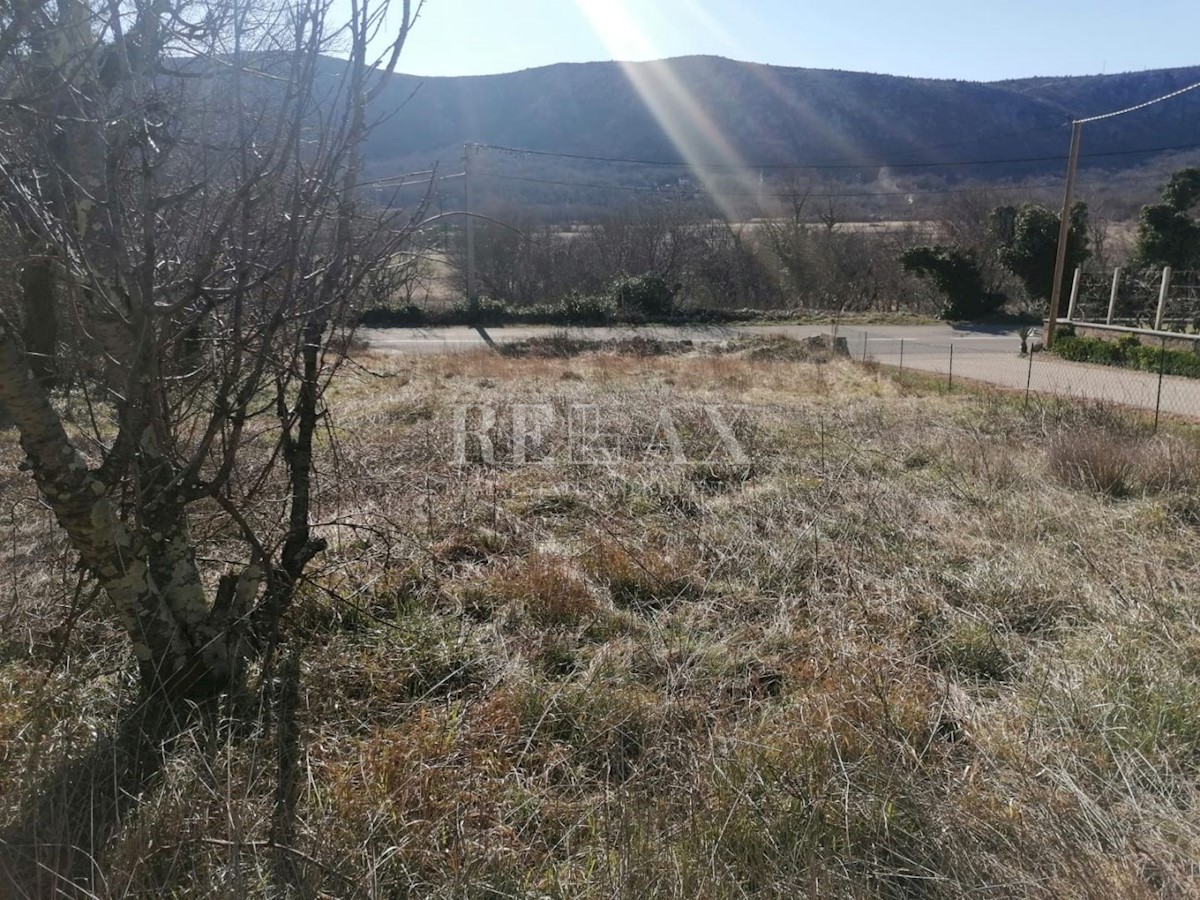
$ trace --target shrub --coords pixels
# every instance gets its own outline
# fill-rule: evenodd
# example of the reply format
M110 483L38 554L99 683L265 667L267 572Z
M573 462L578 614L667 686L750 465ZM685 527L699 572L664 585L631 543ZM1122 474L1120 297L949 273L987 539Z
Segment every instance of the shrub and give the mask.
M645 274L640 276L618 278L610 285L610 293L615 304L623 313L634 313L649 317L669 315L675 311L675 292L663 277L655 274Z
M1060 338L1054 345L1054 350L1063 358L1071 361L1090 362L1108 365L1124 365L1125 349L1114 343L1095 338L1066 336Z
M601 325L610 323L617 318L618 303L610 296L570 293L551 309L557 324L572 325Z
M359 324L364 327L373 328L408 327L418 327L428 324L428 319L425 310L418 306L412 304L408 304L402 307L391 308L387 307L380 307L366 310L360 318Z
M966 320L978 318L995 312L1004 302L1004 295L989 293L985 288L978 260L974 250L942 245L909 248L898 258L905 271L930 280L944 298L944 305L938 317L949 320Z
M1063 335L1053 345L1054 352L1068 360L1131 368L1153 372L1162 370L1164 374L1195 378L1200 378L1200 356L1194 352L1142 345L1135 335L1127 335L1116 341L1108 341L1098 338Z
M501 325L508 321L512 318L513 310L505 301L486 297L477 297L474 303L474 308L468 301L463 300L453 306L450 311L451 317L460 324L471 325Z

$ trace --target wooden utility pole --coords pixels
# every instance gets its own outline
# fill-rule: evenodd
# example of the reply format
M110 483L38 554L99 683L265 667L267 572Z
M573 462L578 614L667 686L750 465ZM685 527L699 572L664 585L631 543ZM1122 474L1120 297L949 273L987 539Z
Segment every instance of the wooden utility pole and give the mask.
M1074 188L1079 158L1082 129L1082 121L1074 121L1073 125L1065 192L1060 224L1055 271L1044 343L1046 350L1052 346L1057 326L1070 232Z
M475 146L467 142L464 146L464 197L466 217L465 227L466 245L466 284L468 309L473 313L477 308L477 299L475 285L475 257L474 212L472 206L472 156Z

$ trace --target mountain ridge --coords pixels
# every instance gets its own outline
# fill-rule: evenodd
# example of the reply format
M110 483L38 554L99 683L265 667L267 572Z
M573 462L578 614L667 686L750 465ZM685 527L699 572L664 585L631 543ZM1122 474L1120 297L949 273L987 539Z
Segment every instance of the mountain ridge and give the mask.
M707 56L690 56L656 61L563 63L496 75L422 77L396 74L378 100L377 112L393 115L374 134L366 150L371 169L382 174L460 159L466 143L482 143L549 152L672 162L685 161L681 146L702 161L753 160L767 166L836 159L871 170L881 160L926 160L933 166L963 163L953 176L1011 178L1061 171L1071 119L1121 109L1200 81L1200 66L1100 75L1044 76L984 82L778 66ZM1140 164L1153 154L1110 155L1126 151L1200 144L1200 90L1137 113L1087 126L1084 165L1119 170ZM1053 157L992 167L989 159Z
M397 77L422 81L446 81L476 79L495 79L535 72L550 72L557 69L589 67L634 66L695 60L792 72L814 72L859 75L913 81L981 85L1009 85L1045 81L1059 82L1147 75L1162 73L1195 72L1200 75L1200 65L1123 70L1119 72L1074 74L1048 74L989 80L911 75L901 75L879 71L822 67L792 66L741 59L713 54L686 54L652 60L592 60L559 62L494 73L451 75L423 75L413 72L396 72Z

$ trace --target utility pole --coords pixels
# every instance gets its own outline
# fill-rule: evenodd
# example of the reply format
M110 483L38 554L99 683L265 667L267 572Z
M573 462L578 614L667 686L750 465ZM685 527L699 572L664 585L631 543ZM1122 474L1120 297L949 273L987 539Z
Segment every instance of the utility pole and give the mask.
M466 284L468 309L473 316L477 309L477 299L475 283L475 251L474 218L472 204L472 156L476 146L467 142L464 146L464 184L466 221L465 225L466 247Z
M1084 124L1110 119L1139 111L1162 102L1172 100L1188 92L1200 89L1199 81L1159 97L1118 110L1085 118L1077 119L1072 122L1072 135L1064 202L1061 218L1056 267L1044 344L1046 349L1051 348L1057 324L1063 276L1065 272L1066 253L1070 230L1070 217L1075 180L1078 164L1082 128Z
M1054 280L1052 288L1048 319L1044 339L1044 345L1047 350L1052 346L1057 326L1070 232L1070 220L1076 175L1077 172L1083 121L1073 121L1071 142L1063 206L1061 215Z

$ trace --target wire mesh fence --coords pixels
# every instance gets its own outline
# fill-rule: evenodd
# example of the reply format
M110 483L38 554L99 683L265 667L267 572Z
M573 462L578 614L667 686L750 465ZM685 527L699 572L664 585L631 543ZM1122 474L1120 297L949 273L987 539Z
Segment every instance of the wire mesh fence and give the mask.
M1143 329L1157 329L1179 333L1200 333L1200 271L1189 271L1154 269L1117 269L1110 272L1082 272L1066 316L1069 320L1084 324L1101 324Z
M1020 338L1012 335L977 334L943 341L922 341L885 335L872 335L869 329L838 329L837 337L845 341L845 349L855 361L872 363L904 371L914 371L943 380L947 391L971 383L984 384L1019 393L1026 399L1046 396L1118 406L1144 414L1156 430L1163 416L1200 420L1200 379L1166 374L1168 338L1144 341L1146 347L1157 350L1158 370L1153 371L1070 361L1050 352L1022 352Z

